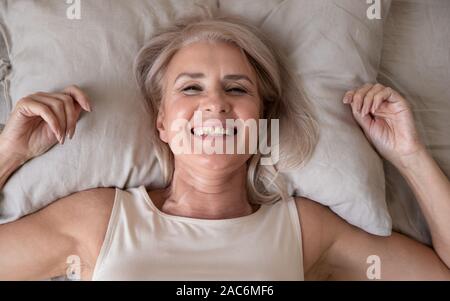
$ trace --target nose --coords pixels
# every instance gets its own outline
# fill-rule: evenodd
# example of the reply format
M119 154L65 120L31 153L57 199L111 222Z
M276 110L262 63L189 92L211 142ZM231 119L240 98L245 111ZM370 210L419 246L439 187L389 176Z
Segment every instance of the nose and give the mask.
M214 113L226 113L230 112L231 108L231 106L229 102L225 99L225 96L219 93L215 93L214 95L210 95L204 98L201 104L200 105L200 110L202 111Z

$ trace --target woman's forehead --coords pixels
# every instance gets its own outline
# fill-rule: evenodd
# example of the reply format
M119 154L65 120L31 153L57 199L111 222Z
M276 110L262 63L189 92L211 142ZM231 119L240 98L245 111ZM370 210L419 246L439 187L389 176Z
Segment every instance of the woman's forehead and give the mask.
M206 75L218 72L223 76L231 74L240 74L245 75L251 79L255 79L255 74L253 68L242 50L234 44L223 42L212 42L207 41L203 42L195 42L183 47L174 55L169 63L167 71L169 76L173 80L181 73L202 73Z

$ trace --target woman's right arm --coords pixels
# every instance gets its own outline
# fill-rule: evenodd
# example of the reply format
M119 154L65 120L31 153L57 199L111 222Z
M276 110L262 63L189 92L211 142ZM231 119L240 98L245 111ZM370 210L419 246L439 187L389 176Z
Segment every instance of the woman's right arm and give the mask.
M75 255L80 261L81 279L88 279L94 268L106 231L114 199L114 189L104 188L97 188L76 193L56 201L45 208L35 213L8 224L0 225L0 280L41 280L64 275L69 267L68 263L69 256Z
M75 255L81 260L81 273L87 273L92 269L102 242L111 210L114 194L114 189L101 188L76 193L54 202L44 209L8 224L0 225L0 280L12 280L45 279L65 274L68 256ZM44 153L58 142L63 144L65 137L73 138L75 126L82 109L90 112L90 105L87 97L77 86L67 87L62 93L36 93L20 100L10 115L7 123L0 136L0 193L7 180L14 171L27 161Z

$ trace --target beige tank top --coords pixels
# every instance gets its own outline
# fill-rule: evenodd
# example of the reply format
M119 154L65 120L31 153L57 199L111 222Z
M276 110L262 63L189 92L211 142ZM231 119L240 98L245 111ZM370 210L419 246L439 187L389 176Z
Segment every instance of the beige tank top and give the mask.
M105 238L93 272L92 280L267 280L304 280L301 232L298 215L294 199L281 200L272 205L263 205L255 212L249 215L236 218L216 220L200 219L170 215L159 210L151 200L144 186L123 190L116 188L115 200Z

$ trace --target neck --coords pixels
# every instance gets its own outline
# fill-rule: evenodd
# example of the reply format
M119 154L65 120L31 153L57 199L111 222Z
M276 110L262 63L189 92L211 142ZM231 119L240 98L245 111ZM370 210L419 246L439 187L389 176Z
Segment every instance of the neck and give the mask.
M171 185L164 193L164 202L161 210L169 214L188 217L206 219L222 219L233 218L248 215L252 213L253 209L248 200L246 186L247 169L246 164L231 172L192 169L192 167L185 166L181 163L175 162L175 169Z

